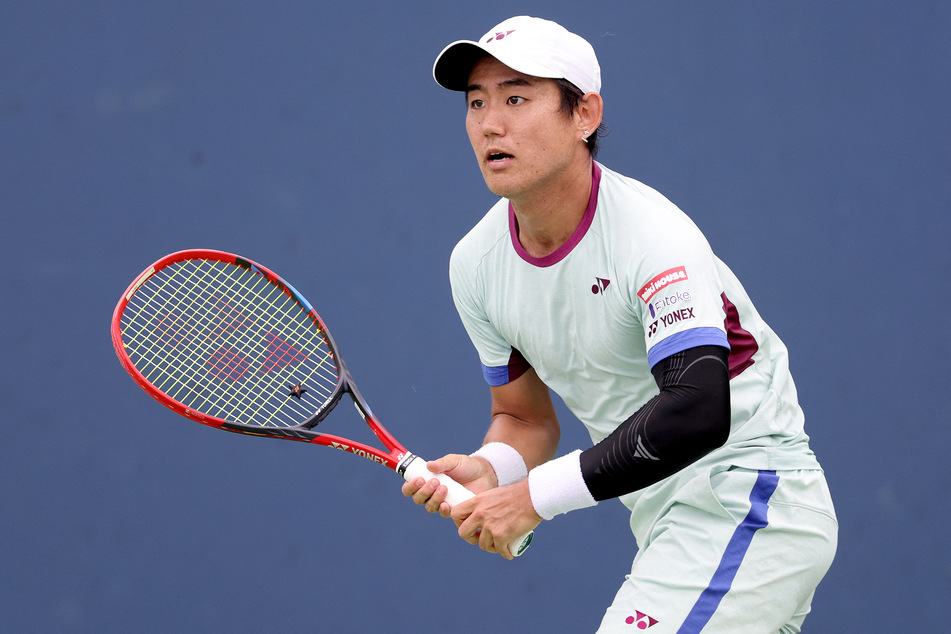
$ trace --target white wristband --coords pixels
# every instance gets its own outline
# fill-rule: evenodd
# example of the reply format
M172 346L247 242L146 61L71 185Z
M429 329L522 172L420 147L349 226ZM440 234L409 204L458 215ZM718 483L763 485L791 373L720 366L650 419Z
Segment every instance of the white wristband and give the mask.
M499 486L503 486L517 482L525 478L528 474L527 468L523 458L516 449L502 442L489 442L471 455L473 457L480 457L488 461L495 471Z
M556 516L573 510L594 506L597 502L590 493L583 479L580 463L580 449L561 457L550 461L532 469L528 476L531 501L538 515L544 519L549 520Z

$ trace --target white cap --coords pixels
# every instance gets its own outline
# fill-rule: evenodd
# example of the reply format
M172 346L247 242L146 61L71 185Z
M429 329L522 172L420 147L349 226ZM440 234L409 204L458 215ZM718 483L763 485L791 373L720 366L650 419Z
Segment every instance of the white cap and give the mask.
M593 48L587 41L554 22L527 16L518 16L506 20L494 27L477 42L462 40L451 43L438 55L433 68L433 76L437 83L450 90L467 91L468 77L475 62L487 53L510 68L530 76L568 80L584 93L599 93L601 85L600 68Z

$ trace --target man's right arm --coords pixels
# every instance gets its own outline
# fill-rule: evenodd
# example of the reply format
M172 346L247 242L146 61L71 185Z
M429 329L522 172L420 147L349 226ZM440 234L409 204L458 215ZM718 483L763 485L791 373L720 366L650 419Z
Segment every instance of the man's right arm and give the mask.
M560 438L560 427L548 387L542 382L533 369L529 369L517 379L503 385L491 387L492 403L492 421L483 443L500 442L513 447L522 457L528 470L553 458L557 449Z
M553 458L560 438L560 428L548 387L542 382L533 369L529 368L515 380L503 385L490 387L492 400L491 409L491 423L483 444L502 443L517 452L524 464L526 471ZM427 464L431 471L445 473L475 493L479 493L498 486L498 477L489 460L481 456L476 457L457 454L450 454ZM417 504L424 505L429 512L438 512L445 517L449 517L449 508L444 504L446 491L434 478L428 481L418 478L404 483L402 490L407 497L412 497Z

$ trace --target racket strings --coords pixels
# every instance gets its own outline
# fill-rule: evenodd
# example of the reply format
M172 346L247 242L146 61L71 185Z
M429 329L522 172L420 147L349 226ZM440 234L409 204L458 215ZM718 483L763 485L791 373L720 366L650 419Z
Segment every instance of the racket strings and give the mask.
M140 314L151 318L140 324L132 320L124 330L127 338L133 327L138 327L137 337L129 339L143 344L142 355L136 365L154 385L174 398L194 407L194 399L183 398L182 392L192 387L186 379L196 374L200 366L197 361L207 354L210 345L221 340L212 324L213 311L206 311L204 322L199 319L199 314L189 306L195 304L195 297L201 292L196 284L202 281L207 287L208 281L197 276L167 275L175 269L167 269L148 281L155 286L153 298L140 292L134 299ZM146 286L141 291L154 290ZM227 350L224 345L219 350ZM198 392L189 392L194 396Z
M275 354L280 350L298 350L292 357L302 361L307 357L286 340L310 333L312 341L314 332L307 320L294 322L294 315L287 309L295 309L298 317L303 317L298 306L278 288L266 281L263 277L243 270L243 279L237 280L239 288L268 309L266 322L262 321L259 329L245 328L239 323L234 334L240 334L235 341L239 344L238 351L224 345L205 362L211 375L219 379L218 386L234 385L244 380L244 389L256 393L277 392L282 398L288 395L287 386L278 381L265 381L269 378L275 378L274 370L288 364L281 362L281 355ZM272 423L272 416L262 418L264 406L268 400L244 398L233 402L229 418L236 420L254 420L259 424ZM224 312L219 302L215 308L217 312L214 316L216 326L210 338L214 339L219 336L223 325L226 330L234 325L235 308L228 306ZM260 368L257 374L247 375L247 369L251 366ZM239 311L237 315L243 321L246 316ZM331 388L324 390L324 396L329 396ZM303 378L313 378L313 374L306 374ZM313 343L307 340L308 347L313 348ZM283 342L278 346L274 346L277 341ZM246 279L254 280L250 285Z
M199 321L197 312L188 309L189 302L195 303L196 283L209 284L196 275L190 276L167 276L152 302L140 302L148 298L140 293L137 297L142 310L154 308L153 326L158 335L154 341L149 340L148 323L141 325L139 332L147 346L148 355L140 358L140 369L153 384L171 396L204 413L213 413L195 402L198 395L222 401L222 388L216 389L212 382L205 391L197 390L187 378L198 375L203 357L213 365L217 362L219 371L212 371L211 376L219 380L225 377L232 379L239 377L221 371L221 365L231 347L222 338L221 319L216 317L215 307L220 303L220 298L213 294L207 300L209 308ZM175 294L164 294L165 289L177 288ZM210 357L209 352L211 345L219 346ZM231 356L232 364L240 358L235 352ZM150 283L156 283L160 278L156 276ZM200 338L201 331L206 334Z
M221 416L222 412L212 412L221 417L236 420L249 419L248 409L252 407L259 411L262 402L225 391L226 386L243 383L244 394L265 392L282 386L262 385L260 381L247 381L249 368L260 360L243 352L252 352L254 330L246 328L254 322L221 297L218 289L206 301L206 313L200 326L207 333L203 342L196 342L190 362L185 362L181 354L173 355L172 360L186 375L203 376L200 367L201 359L205 360L207 374L215 380L207 385L207 394L200 395L222 404L231 404L223 410L227 415ZM262 282L263 278L248 271L235 268L253 281L253 286L240 279L225 289L230 295L237 288L260 300L265 298L259 289L271 287L270 283ZM183 386L179 386L179 390L170 393L193 408L200 409L194 399L198 394L193 392L193 399L183 398L180 393ZM295 334L285 326L279 329L283 336ZM256 424L272 422L269 420L255 420ZM276 330L271 322L269 332ZM286 297L279 290L276 295ZM207 280L196 279L207 285ZM187 339L195 340L194 335Z
M260 273L228 263L194 259L173 265L151 276L130 299L122 318L122 336L130 360L150 383L193 410L230 421L256 425L296 425L311 417L331 396L338 382L336 363L318 325L305 308Z

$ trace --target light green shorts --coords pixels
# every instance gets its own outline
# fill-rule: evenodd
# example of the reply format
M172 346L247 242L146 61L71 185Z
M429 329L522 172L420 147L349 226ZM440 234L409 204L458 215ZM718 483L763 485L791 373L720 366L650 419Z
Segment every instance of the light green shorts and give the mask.
M629 574L605 615L598 633L630 633L647 630L650 634L723 633L768 634L797 632L810 609L813 592L831 564L837 545L837 523L831 497L822 471L761 471L733 468L699 475L676 493L655 520L638 535L639 549Z

